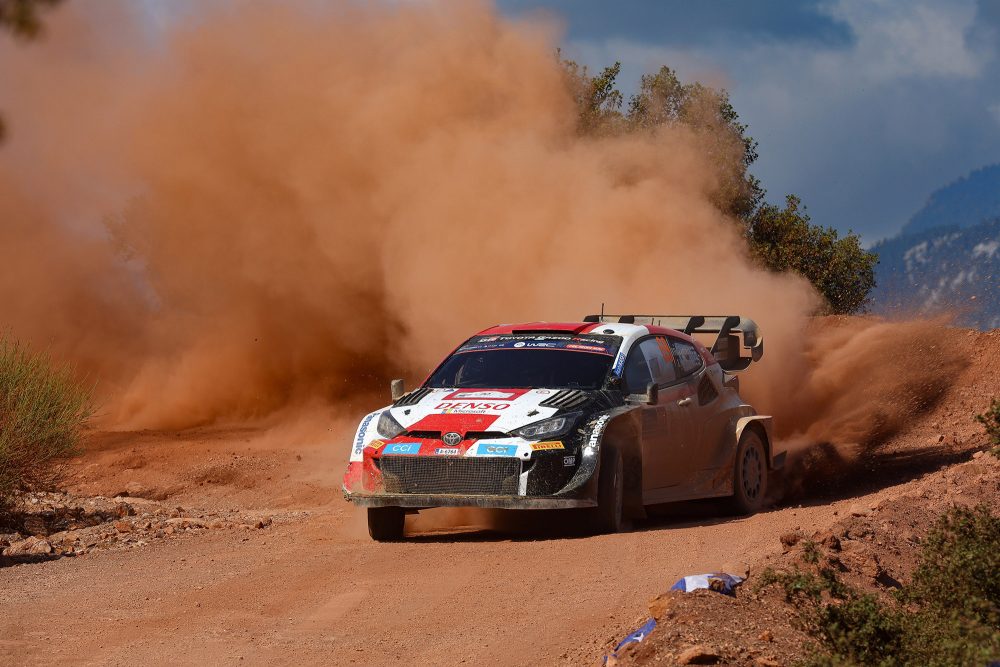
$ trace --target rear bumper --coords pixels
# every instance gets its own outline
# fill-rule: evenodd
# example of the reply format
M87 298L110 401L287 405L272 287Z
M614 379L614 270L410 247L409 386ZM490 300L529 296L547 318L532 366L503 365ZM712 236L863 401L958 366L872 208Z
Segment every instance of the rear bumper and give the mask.
M597 507L596 500L584 498L536 497L446 494L368 494L351 493L345 495L346 499L361 507L380 507L391 506L418 509L441 507L474 507L498 509L563 509Z

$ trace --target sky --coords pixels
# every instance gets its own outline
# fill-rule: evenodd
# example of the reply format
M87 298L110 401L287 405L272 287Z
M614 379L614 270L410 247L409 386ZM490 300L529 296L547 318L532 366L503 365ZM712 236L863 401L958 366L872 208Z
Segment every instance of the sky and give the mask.
M781 202L788 192L802 197L814 223L859 233L867 244L892 235L922 206L931 192L980 167L1000 160L1000 0L798 0L646 0L497 0L501 12L512 17L540 14L555 18L564 29L563 50L568 56L597 70L618 60L622 63L621 87L628 97L642 75L665 64L677 70L684 80L698 80L727 89L738 113L759 143L760 158L752 170L768 191L768 201Z

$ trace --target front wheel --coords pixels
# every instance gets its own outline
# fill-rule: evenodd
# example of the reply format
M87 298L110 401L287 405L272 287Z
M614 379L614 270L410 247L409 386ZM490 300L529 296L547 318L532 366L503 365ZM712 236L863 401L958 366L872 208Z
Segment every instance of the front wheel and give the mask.
M748 430L743 433L738 446L735 459L733 504L736 511L742 514L752 514L758 512L763 507L767 490L768 472L766 453L763 442L759 434L752 430Z
M381 542L396 541L402 539L405 517L404 510L400 507L369 507L367 511L369 534L373 540Z
M610 449L604 453L599 471L598 486L598 506L594 514L594 528L601 533L619 533L623 528L624 480L624 470L622 456L616 449Z

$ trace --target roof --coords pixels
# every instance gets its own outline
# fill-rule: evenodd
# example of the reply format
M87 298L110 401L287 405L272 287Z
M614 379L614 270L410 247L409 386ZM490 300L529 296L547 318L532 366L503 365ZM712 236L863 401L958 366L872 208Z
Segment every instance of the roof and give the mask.
M478 335L492 335L509 334L521 332L564 332L576 334L595 333L606 333L622 336L626 338L649 334L669 334L689 341L694 339L678 331L658 326L599 322L555 322L536 321L532 322L509 324L499 324L481 331Z

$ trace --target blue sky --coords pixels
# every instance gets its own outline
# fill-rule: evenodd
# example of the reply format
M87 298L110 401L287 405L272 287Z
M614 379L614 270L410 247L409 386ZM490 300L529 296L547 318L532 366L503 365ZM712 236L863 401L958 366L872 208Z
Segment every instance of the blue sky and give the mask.
M753 168L775 202L789 192L801 195L816 223L859 232L868 243L893 234L923 204L930 192L978 167L1000 161L1000 0L958 0L931 2L920 0L832 0L828 1L720 0L693 2L678 0L497 0L502 13L513 16L541 12L557 16L565 29L564 52L594 69L621 60L623 89L631 91L642 74L666 63L688 79L697 79L728 89L738 112L760 143L761 158Z

